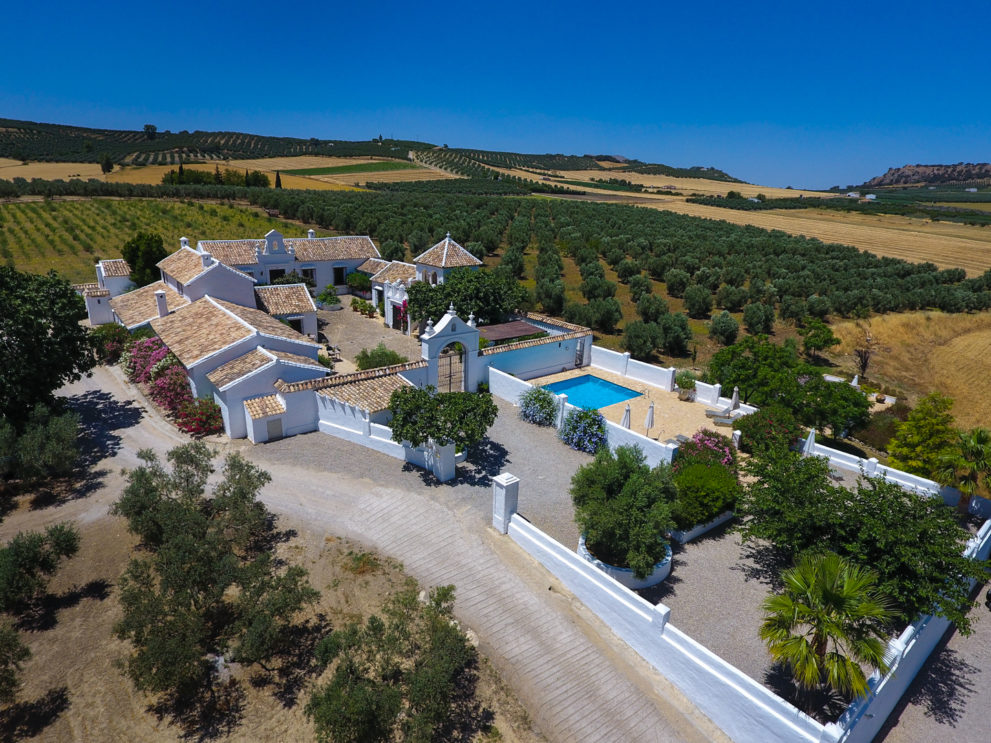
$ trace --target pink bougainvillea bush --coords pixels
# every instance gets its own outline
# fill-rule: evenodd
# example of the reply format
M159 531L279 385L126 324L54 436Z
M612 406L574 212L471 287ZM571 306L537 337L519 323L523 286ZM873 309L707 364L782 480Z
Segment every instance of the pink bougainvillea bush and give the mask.
M183 405L176 417L177 426L183 431L194 436L202 436L217 433L223 431L223 420L220 408L213 400L202 398L196 398Z
M181 365L173 365L162 372L149 384L148 393L152 400L173 416L177 415L182 408L193 400L187 373Z
M143 383L149 381L152 371L156 364L164 359L170 351L158 337L138 340L126 351L121 355L121 365L130 380L136 383Z
M673 467L676 472L682 467L692 464L721 465L736 473L737 469L737 460L735 448L729 438L709 429L700 429L690 440L680 445L675 460Z

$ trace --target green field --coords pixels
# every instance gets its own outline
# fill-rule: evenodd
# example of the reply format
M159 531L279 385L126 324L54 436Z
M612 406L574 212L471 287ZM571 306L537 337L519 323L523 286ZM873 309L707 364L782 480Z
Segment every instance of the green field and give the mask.
M416 164L404 161L378 161L374 162L348 165L287 170L284 173L295 175L323 175L346 174L389 171L407 169L415 169L420 167Z
M41 273L53 268L73 282L95 281L94 264L99 259L119 258L122 244L138 231L160 233L169 252L178 248L180 237L187 236L194 246L199 239L260 238L273 227L290 236L302 236L303 230L299 226L266 217L255 210L224 205L169 201L93 199L91 200L0 204L0 261L19 270Z

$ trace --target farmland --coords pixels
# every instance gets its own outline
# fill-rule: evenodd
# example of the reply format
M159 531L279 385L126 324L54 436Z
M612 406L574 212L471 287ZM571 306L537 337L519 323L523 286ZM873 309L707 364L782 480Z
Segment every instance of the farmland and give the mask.
M311 175L324 175L366 173L385 171L391 171L418 168L415 164L404 161L374 161L361 164L354 164L287 170L287 173L306 176Z
M163 175L176 169L176 165L150 165L148 166L133 166L115 170L104 179L110 182L144 184L156 185L162 182ZM323 190L354 190L353 187L300 176L281 174L283 188ZM255 161L240 161L236 163L228 162L212 164L198 163L183 163L185 170L205 170L213 172L216 167L257 170L264 172L269 176L270 181L274 181L275 170L270 171L254 165L244 166L243 162L251 163Z
M260 237L273 227L289 235L303 234L300 227L263 216L256 210L211 204L149 200L127 200L94 199L77 201L0 204L0 260L20 270L42 273L54 268L74 282L94 281L93 265L97 260L120 257L120 246L137 231L149 231L161 234L169 251L177 247L181 236L187 236L191 240Z
M869 322L837 322L833 330L843 341L837 350L853 368L852 351L863 338L864 327L868 327L878 346L878 351L872 358L868 372L870 379L897 385L917 397L935 390L954 398L955 404L952 411L960 427L986 426L991 416L991 397L987 395L988 361L991 356L991 313L949 314L934 312L913 312L872 317Z

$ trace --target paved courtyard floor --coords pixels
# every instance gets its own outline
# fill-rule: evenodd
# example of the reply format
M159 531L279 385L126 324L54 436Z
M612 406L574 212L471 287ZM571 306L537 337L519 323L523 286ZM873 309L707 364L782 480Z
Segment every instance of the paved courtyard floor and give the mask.
M322 310L317 312L319 331L330 345L339 346L343 360L335 364L335 371L345 374L358 370L353 361L360 350L375 348L380 342L390 349L413 361L420 359L420 344L417 338L408 336L385 326L381 317L370 318L350 310L350 295L341 296L342 309L334 311Z
M597 367L584 367L529 380L531 384L544 385L589 374L599 377L639 393L638 397L601 408L601 412L606 419L618 424L622 422L627 403L631 407L630 429L634 432L662 442L679 434L689 436L702 428L717 430L728 436L732 433L730 428L719 428L705 413L713 408L700 404L678 400L677 392L668 392L644 383L621 376ZM655 406L654 425L648 432L644 425L649 406L653 400Z

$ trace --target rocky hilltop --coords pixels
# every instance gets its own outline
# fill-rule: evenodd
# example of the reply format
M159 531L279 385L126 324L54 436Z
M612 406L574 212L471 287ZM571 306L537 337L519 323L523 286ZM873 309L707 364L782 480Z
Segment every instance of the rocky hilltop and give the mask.
M991 179L991 163L958 163L954 165L907 165L897 168L890 168L884 175L876 177L866 182L863 186L874 187L916 184L941 184L964 183Z

